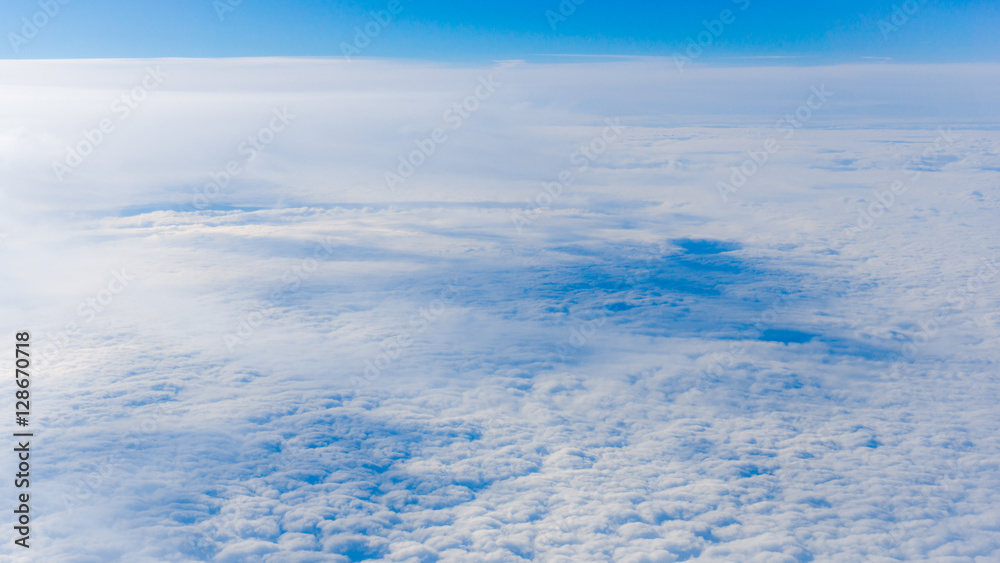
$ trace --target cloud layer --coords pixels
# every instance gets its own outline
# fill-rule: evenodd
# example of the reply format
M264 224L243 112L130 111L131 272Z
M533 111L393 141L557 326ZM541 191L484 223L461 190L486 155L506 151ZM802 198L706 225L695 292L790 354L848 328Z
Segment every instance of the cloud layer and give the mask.
M995 116L974 105L997 94L993 67L702 68L678 74L663 61L457 68L424 63L303 60L2 62L0 250L7 264L0 307L6 332L30 329L41 353L35 391L38 460L32 561L991 561L999 557L996 385L1000 251L996 243L1000 145ZM116 127L61 182L51 169L107 118ZM448 135L394 191L384 179L440 128ZM141 88L149 66L167 75L124 119L111 105ZM463 106L490 74L498 84L494 95ZM811 86L833 91L828 104L808 106ZM736 169L746 177L735 191L720 191ZM104 291L123 276L129 282L120 292ZM625 127L611 139L606 119ZM771 138L779 148L755 154ZM22 558L8 543L0 553Z

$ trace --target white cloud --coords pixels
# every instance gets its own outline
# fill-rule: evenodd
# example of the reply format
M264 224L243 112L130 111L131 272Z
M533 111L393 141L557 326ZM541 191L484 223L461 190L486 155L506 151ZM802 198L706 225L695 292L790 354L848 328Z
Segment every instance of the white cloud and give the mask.
M3 62L0 156L4 271L0 307L6 333L29 328L37 345L56 342L34 384L39 460L33 536L37 561L609 561L992 560L1000 554L994 519L999 458L993 431L997 326L985 312L997 309L1000 286L987 280L957 309L946 298L997 253L995 211L1000 145L993 115L949 108L996 91L995 68L978 66L688 69L657 74L657 61L464 68L382 61L160 61L171 78L62 184L47 166L150 62ZM442 111L491 70L505 83L396 195L386 190L381 175L401 151L439 125ZM726 203L714 186L773 130L773 119L799 106L810 85L827 83L837 100L789 141ZM861 237L846 240L843 227L934 138L936 126L951 126L962 141ZM620 142L589 164L546 213L519 234L509 218L571 162L573 149L595 137L613 115L628 125ZM273 108L287 106L297 117L204 211L182 210L198 187L235 157L241 141L267 124ZM136 279L88 322L77 309L124 267ZM393 337L406 333L412 340L371 383L358 390L351 382ZM931 314L941 325L913 358L891 363ZM266 311L244 344L230 351L224 340L256 311ZM452 282L461 289L425 326L418 320ZM319 240L330 246L314 270L288 275L313 255ZM902 120L870 113L901 98ZM979 92L945 88L957 79L976 82ZM716 377L699 385L698 370L715 363ZM761 320L781 294L789 304Z

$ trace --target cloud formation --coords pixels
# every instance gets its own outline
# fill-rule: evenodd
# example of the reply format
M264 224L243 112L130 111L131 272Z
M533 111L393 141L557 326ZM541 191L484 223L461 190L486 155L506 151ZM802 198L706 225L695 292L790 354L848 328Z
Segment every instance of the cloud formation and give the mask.
M995 408L999 279L985 274L1000 254L995 221L1000 145L995 116L973 105L998 88L993 67L688 68L683 75L655 72L668 61L460 68L415 62L246 59L229 61L3 62L0 166L3 170L0 253L11 267L0 277L2 322L8 332L30 328L45 356L37 383L38 496L34 561L907 561L990 561L1000 556ZM397 190L388 190L383 177L491 73L503 84ZM716 189L774 130L774 123L824 84L835 96L726 200ZM62 182L50 166L103 119L116 119L110 104L141 82L148 65L162 66L164 82ZM908 169L921 172L870 227L850 238L845 232ZM584 164L573 160L618 117L621 135ZM540 204L537 196L566 169L574 173L557 198ZM928 156L943 127L956 141ZM4 557L23 556L6 544Z

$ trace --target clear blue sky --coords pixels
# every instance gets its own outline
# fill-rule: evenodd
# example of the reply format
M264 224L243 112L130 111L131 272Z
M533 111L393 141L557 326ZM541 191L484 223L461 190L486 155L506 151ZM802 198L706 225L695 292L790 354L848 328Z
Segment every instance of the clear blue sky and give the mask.
M703 21L717 19L725 8L733 13L699 58L699 62L731 61L735 58L789 56L806 63L854 61L864 57L884 57L903 62L946 62L997 61L1000 54L1000 2L992 1L898 0L803 2L772 0L716 0L697 2L648 2L569 0L447 2L439 0L398 0L402 10L388 23L374 36L359 50L361 56L467 61L525 58L546 54L647 55L672 56L705 29ZM342 56L343 43L355 43L356 28L373 22L369 10L385 10L391 0L368 2L229 0L5 0L0 22L6 40L0 50L3 58L82 58L296 56ZM894 6L907 7L911 14L898 13L893 23ZM34 34L23 18L41 23Z

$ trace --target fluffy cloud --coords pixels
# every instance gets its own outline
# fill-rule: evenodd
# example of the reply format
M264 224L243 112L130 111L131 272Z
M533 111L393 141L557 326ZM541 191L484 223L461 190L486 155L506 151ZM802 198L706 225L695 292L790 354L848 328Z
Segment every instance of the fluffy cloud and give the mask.
M454 68L422 63L240 60L227 61L4 62L0 160L4 175L0 251L9 267L0 279L5 332L29 328L43 353L33 389L38 458L32 552L36 561L904 561L990 561L1000 556L995 418L998 286L995 214L1000 146L993 115L951 108L997 89L993 67L709 68L670 74L662 61ZM445 121L442 113L474 92L480 77L492 74L501 84L395 192L383 177ZM115 119L116 129L61 182L50 167L104 119ZM810 85L833 89L833 100L790 135L773 123L806 102ZM125 120L109 109L115 98L134 89L152 64L168 76ZM723 200L717 187L770 137L781 143L739 188ZM598 152L594 143L615 116L627 127ZM260 134L285 107L294 117L283 131ZM249 135L268 139L252 161L239 148ZM544 190L565 170L574 175L556 196ZM943 86L960 79L979 85L976 95ZM900 115L871 118L898 97ZM130 275L127 286L113 293L115 273ZM936 151L940 127L954 140ZM872 223L849 236L864 211ZM242 170L220 181L230 160ZM908 187L884 200L898 178Z

